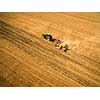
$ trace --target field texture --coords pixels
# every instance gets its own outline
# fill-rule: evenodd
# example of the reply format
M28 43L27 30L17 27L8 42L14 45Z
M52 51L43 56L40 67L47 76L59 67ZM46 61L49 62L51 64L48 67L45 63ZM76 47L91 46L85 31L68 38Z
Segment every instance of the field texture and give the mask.
M100 13L0 13L0 86L100 86ZM66 52L62 52L64 51L56 48L55 49L54 43L49 41L42 38L41 34L46 32L50 32L54 38L59 39L66 41L67 41L69 48L70 49Z

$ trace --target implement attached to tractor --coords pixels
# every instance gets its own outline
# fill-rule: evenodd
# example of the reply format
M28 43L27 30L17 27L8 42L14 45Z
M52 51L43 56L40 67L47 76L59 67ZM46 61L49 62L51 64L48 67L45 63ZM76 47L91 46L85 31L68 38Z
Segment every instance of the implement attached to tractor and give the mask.
M51 33L46 33L42 34L42 37L50 41L52 41L53 37L52 39L52 35L49 34Z

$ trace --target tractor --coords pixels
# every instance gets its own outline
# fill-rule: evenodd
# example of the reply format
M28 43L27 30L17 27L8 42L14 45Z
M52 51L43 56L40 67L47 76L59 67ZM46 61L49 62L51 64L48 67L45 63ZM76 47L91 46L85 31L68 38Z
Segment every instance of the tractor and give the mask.
M43 38L52 42L54 42L56 48L60 49L64 49L63 50L65 53L68 49L69 51L68 47L68 43L67 45L66 41L61 40L53 38L51 34L50 36L50 33L46 33L42 34L42 36Z
M45 33L41 35L43 36L42 37L50 41L54 40L53 39L52 35L49 34L51 33Z

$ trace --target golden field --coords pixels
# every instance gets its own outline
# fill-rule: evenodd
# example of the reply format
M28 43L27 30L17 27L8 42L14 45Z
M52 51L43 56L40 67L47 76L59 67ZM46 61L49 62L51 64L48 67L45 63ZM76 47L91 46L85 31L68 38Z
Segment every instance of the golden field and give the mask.
M8 12L10 13L0 13L0 86L58 86L100 86L100 13L55 13L42 13L39 12L35 13L36 12L32 13L33 12L27 13L12 13ZM52 36L58 39L61 39L68 42L68 45L70 49L66 53L61 50L55 48L54 43L46 40L41 37L41 33L49 32L53 35Z

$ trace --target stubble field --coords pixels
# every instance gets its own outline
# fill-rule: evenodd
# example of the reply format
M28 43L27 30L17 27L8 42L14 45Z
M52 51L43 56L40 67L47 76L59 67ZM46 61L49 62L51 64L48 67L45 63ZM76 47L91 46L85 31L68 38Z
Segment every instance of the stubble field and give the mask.
M0 86L100 86L100 13L41 13L37 12L39 13L0 13ZM50 32L54 38L61 39L68 42L68 45L70 49L66 53L59 49L55 48L54 43L46 40L41 37L41 34L46 32Z

